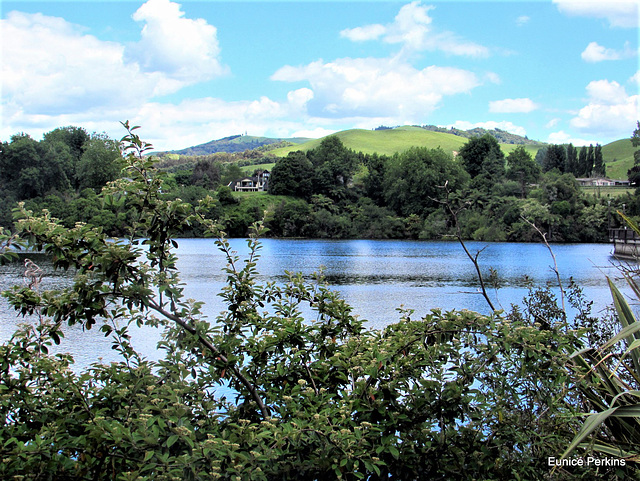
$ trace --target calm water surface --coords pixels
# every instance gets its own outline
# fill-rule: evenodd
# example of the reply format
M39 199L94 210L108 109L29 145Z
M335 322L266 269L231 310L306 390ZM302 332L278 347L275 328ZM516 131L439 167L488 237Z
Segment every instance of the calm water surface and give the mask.
M354 308L354 312L372 328L380 328L399 319L398 307L415 310L412 317L418 318L436 308L445 310L466 309L487 313L489 309L479 291L474 267L457 242L365 240L298 240L264 239L258 267L260 281L286 281L285 271L302 272L306 277L322 268L328 282ZM508 310L511 304L519 304L526 293L525 276L540 284L554 282L553 261L546 246L538 244L468 242L468 248L473 253L484 248L479 258L485 276L489 275L489 266L497 271L501 284L500 291L491 293L495 305ZM179 266L187 297L205 301L205 314L213 320L225 307L218 295L225 282L225 258L211 239L183 239L178 241ZM606 244L553 245L561 275L565 286L570 276L582 286L587 297L594 302L594 311L602 310L611 303L605 275L617 275L612 265L611 246ZM95 328L87 332L78 327L68 328L60 350L73 352L79 367L101 360L115 359L110 342ZM134 345L150 359L161 357L154 346L161 336L154 328L143 328L132 333ZM8 339L19 321L2 298L0 302L0 341ZM19 264L0 267L0 290L22 282L23 266ZM64 275L51 270L43 256L33 259L47 271L42 286L48 288L64 285L68 280ZM233 239L229 242L241 256L248 252L245 240Z

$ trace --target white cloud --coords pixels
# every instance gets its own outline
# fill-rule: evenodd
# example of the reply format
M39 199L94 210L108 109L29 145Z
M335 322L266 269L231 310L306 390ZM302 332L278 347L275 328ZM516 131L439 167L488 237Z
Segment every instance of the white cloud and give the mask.
M320 127L316 127L315 129L309 130L300 130L295 132L290 136L293 137L318 138L324 137L332 134L336 132L336 130L332 130Z
M149 0L135 14L139 22L145 22L139 43L126 46L120 43L101 40L89 34L84 27L70 23L61 18L13 11L0 21L1 42L3 46L2 77L2 134L7 136L18 131L40 132L50 130L61 125L82 125L86 128L110 131L120 126L114 119L129 119L156 96L177 92L185 86L225 73L218 60L219 51L215 28L203 21L185 19L179 5L165 0Z
M635 124L640 115L640 95L628 95L624 87L617 82L605 80L591 81L586 88L588 96L588 104L578 111L578 115L569 121L571 126L583 132L601 136L618 135L622 131L633 131Z
M640 71L639 69L629 80L629 82L632 83L638 84L639 87L640 85Z
M592 139L590 140L575 137L561 130L561 131L556 132L549 134L546 142L553 144L567 144L571 143L575 146L583 146L594 145L600 142Z
M507 99L489 102L489 111L493 113L528 113L538 109L538 105L528 98L518 98L516 99Z
M614 0L610 1L594 0L553 0L560 12L572 16L580 16L606 19L611 27L630 28L637 28L639 24L639 6L637 0Z
M516 24L519 26L522 26L526 24L530 21L530 17L525 15L521 15L523 16L519 16L516 20Z
M385 26L377 24L370 25L348 29L341 31L341 36L342 36L356 42L361 42L365 41L374 40L384 35L387 30Z
M383 117L416 121L420 121L437 108L445 96L469 92L481 83L473 72L455 68L432 66L419 70L399 59L353 58L343 58L327 63L319 60L304 66L283 66L271 76L272 80L292 82L309 81L314 97L306 104L312 116L332 118L339 117Z
M3 48L2 75L4 111L10 115L21 113L27 115L63 114L84 111L93 107L115 108L123 105L136 106L155 96L176 92L186 85L220 74L224 71L215 57L218 52L214 28L201 21L183 19L178 5L164 0L151 0L140 8L136 14L140 20L146 19L150 22L143 27L141 42L126 47L120 43L104 41L85 33L84 28L60 18L14 11L9 13L6 19L0 20ZM146 51L144 62L133 61L132 53ZM160 32L166 33L168 42L159 40ZM149 7L158 8L152 17L147 11ZM199 52L189 54L192 49ZM171 33L165 31L170 26Z
M545 128L552 128L556 126L562 119L558 118L554 118L545 124Z
M452 124L447 125L448 128L452 127L463 130L469 130L475 128L483 128L488 130L499 129L521 136L526 136L526 128L513 124L512 122L504 121L499 122L495 121L478 122L474 123L467 121L457 121Z
M179 4L164 0L149 0L132 15L134 20L144 24L139 42L129 45L126 53L132 59L138 62L145 72L161 72L167 76L191 83L209 79L226 73L227 69L219 61L220 50L217 38L217 29L202 19L185 19Z
M476 57L485 57L489 55L489 50L483 46L463 39L451 32L434 29L432 25L433 21L428 12L436 7L432 6L423 6L420 1L415 1L402 7L392 23L386 25L374 24L342 30L340 35L353 41L360 41L373 40L381 38L385 42L391 44L400 44L409 51L433 51L437 50L456 55Z
M635 56L637 53L626 44L624 50L617 50L603 47L596 42L590 42L581 55L582 59L588 62L593 63L609 60L618 60Z

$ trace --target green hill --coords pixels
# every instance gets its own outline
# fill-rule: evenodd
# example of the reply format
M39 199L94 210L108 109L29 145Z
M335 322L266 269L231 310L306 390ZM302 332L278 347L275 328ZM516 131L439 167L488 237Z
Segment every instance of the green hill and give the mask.
M605 162L607 177L614 179L627 179L627 172L634 164L633 156L635 149L629 139L622 139L610 143L602 147L603 158Z
M305 138L272 138L243 135L234 135L183 149L167 152L163 152L164 154L193 155L207 155L220 152L234 153L235 152L241 152L275 144L281 144L292 145L304 143L311 139Z
M355 151L371 154L376 153L383 155L389 155L406 150L413 146L419 146L433 148L439 147L449 153L459 150L468 140L467 138L449 133L428 130L420 127L404 126L391 129L376 130L353 129L335 133L345 146ZM278 156L284 156L293 151L299 150L306 151L316 148L323 139L315 139L299 145L285 147L272 150L271 153ZM542 144L535 145L523 145L533 157ZM507 154L516 148L517 144L501 144L503 151Z

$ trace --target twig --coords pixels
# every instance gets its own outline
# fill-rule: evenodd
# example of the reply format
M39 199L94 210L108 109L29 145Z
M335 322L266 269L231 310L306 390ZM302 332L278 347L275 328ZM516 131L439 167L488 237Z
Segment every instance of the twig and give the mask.
M558 284L560 290L561 298L562 309L566 317L565 300L565 294L557 264L556 258L554 253L546 238L546 234L541 231L535 224L523 216L521 216L522 221L523 220L537 231L549 251L551 256L553 260L554 265L552 269L555 272Z
M263 401L255 386L245 377L236 364L230 364L225 355L220 352L208 339L199 334L195 328L176 315L165 310L164 308L153 301L149 301L149 307L177 324L192 335L196 336L201 345L208 349L221 361L229 366L238 380L243 384L259 407L263 417L266 418L270 417L270 411Z
M492 311L495 312L496 310L488 294L478 261L478 257L482 251L486 248L486 246L478 251L474 257L467 248L463 240L458 220L458 210L454 210L449 199L450 192L448 188L448 182L447 180L442 188L445 189L446 195L445 201L434 200L442 204L446 207L454 222L456 230L455 236L466 254L473 264L475 268L483 296Z

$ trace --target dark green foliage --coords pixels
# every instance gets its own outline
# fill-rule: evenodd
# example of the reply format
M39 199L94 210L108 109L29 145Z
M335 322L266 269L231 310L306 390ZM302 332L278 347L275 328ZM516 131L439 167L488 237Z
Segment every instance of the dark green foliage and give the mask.
M458 190L469 178L459 164L455 162L441 149L412 148L400 154L396 154L386 163L383 187L386 205L404 217L414 214L424 215L432 211L438 205L438 200L443 198L445 192L443 188L446 182L450 190Z
M275 195L289 195L297 197L309 197L313 191L313 181L314 177L312 164L304 153L300 151L290 152L286 157L279 160L273 168L269 180L269 193Z
M118 143L102 136L93 136L83 147L84 151L77 165L76 170L77 183L80 189L89 188L94 189L97 193L109 182L114 180L119 177L123 166Z
M484 136L470 139L459 151L459 156L462 160L463 166L473 179L480 174L484 174L490 178L499 178L504 175L504 156L496 139L492 135L485 134Z
M356 154L352 151L344 146L341 140L336 136L330 136L323 139L319 147L313 150L309 151L307 155L314 169L313 186L313 192L317 194L323 194L335 199L339 199L344 197L346 187L349 185L355 170L356 164Z
M547 172L556 169L561 173L565 172L567 162L567 158L566 151L563 145L557 145L553 144L548 147L545 155L543 159L542 168L544 172Z
M220 165L210 161L202 160L197 162L193 170L190 181L192 185L203 187L207 189L212 189L219 185L221 178Z

